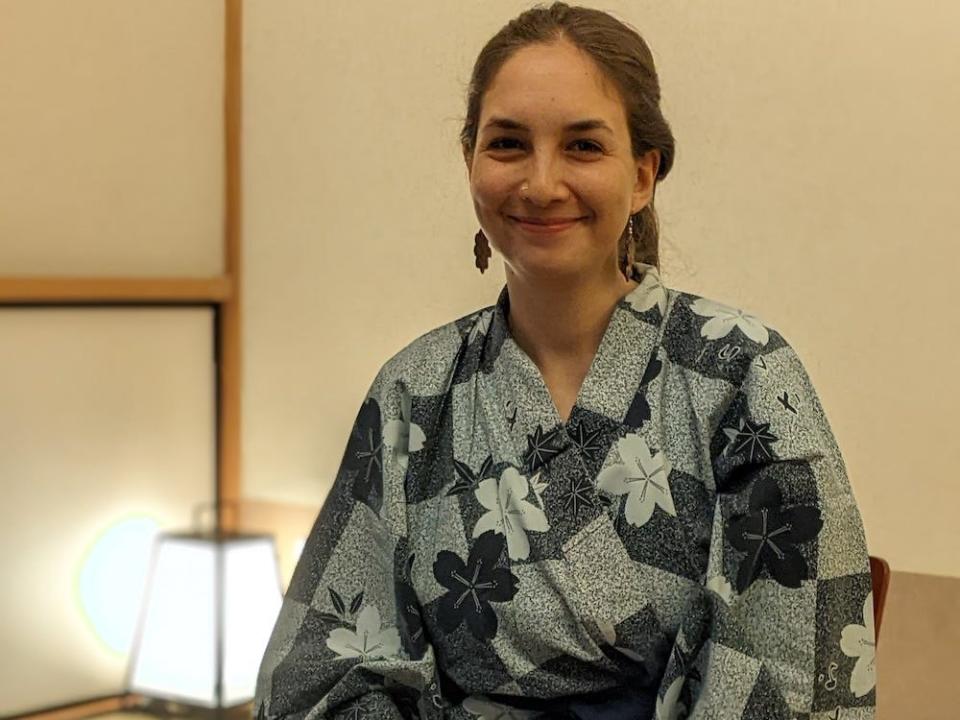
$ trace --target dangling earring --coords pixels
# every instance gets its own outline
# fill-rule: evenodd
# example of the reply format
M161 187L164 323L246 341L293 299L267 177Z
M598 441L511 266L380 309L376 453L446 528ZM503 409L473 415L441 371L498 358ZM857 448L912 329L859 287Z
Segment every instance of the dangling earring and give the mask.
M488 260L491 254L488 240L481 229L476 233L474 241L474 246L475 266L480 270L481 274L488 268Z
M622 263L620 269L626 280L629 281L633 278L633 265L635 261L635 248L633 222L633 216L631 215L625 232L621 239L621 247L619 255Z

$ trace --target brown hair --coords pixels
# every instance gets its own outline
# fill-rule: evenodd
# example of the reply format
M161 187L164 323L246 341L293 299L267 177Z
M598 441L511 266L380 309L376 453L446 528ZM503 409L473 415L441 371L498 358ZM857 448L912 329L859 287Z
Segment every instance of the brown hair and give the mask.
M652 55L646 43L636 31L603 11L555 2L549 7L537 5L511 20L486 43L475 62L467 93L467 111L460 137L465 159L469 162L475 151L482 98L499 69L517 50L529 45L567 39L592 58L605 76L617 88L624 103L633 155L635 159L652 149L660 150L660 162L654 184L666 177L673 163L675 141L669 125L661 113L659 82ZM652 195L650 202L634 217L633 245L636 260L659 266L659 225ZM626 242L621 242L620 263L623 268L627 255Z

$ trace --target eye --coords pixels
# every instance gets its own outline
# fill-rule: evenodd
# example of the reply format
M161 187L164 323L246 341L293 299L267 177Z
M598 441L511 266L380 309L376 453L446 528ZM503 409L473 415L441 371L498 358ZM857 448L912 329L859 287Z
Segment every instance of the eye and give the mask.
M573 143L576 144L583 144L588 148L590 152L602 152L602 148L594 142L587 140L578 140Z
M502 143L507 143L518 142L515 138L498 138L489 143L488 149L505 149Z
M502 144L504 143L521 143L515 138L502 137L489 142L488 149L510 149ZM599 153L603 151L602 147L593 141L580 139L573 142L572 145L580 145L586 147L587 151L593 153Z

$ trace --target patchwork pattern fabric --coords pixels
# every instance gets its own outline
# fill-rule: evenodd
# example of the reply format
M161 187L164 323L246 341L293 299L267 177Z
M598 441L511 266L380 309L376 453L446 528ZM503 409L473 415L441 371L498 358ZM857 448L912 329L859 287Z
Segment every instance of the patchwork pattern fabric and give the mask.
M382 366L360 408L334 484L308 539L262 662L254 705L260 718L504 718L579 717L577 706L603 717L602 698L623 703L636 693L639 717L736 719L873 717L875 686L871 581L863 527L841 455L820 402L796 353L779 333L740 309L662 286L656 268L637 262L641 283L617 304L569 418L563 423L538 368L509 334L507 286L494 304L420 336Z

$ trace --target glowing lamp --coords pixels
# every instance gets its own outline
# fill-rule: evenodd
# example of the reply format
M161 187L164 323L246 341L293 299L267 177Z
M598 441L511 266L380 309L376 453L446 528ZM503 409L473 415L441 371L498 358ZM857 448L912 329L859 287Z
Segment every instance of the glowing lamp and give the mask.
M274 539L267 535L178 533L158 535L154 549L152 569L129 670L128 684L129 692L190 705L219 709L243 704L254 697L257 671L281 605L281 587Z

